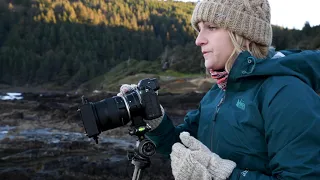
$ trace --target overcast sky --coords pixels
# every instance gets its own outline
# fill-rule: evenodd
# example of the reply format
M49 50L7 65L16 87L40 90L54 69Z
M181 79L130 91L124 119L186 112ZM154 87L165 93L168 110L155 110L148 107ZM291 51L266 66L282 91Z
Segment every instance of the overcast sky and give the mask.
M320 0L269 0L269 1L271 8L271 22L273 25L277 25L290 28L301 29L304 25L306 21L310 21L309 22L311 26L320 25ZM195 2L198 0L179 0L182 1L191 1Z

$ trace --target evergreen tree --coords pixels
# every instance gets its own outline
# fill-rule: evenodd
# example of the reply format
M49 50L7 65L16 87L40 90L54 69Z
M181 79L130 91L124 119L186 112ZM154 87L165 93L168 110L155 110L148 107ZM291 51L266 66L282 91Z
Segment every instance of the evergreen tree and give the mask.
M199 48L194 45L196 33L190 25L191 14L194 7L194 3L188 3L169 1L141 0L137 1L131 0L80 0L72 1L50 0L16 0L12 1L0 1L0 83L23 85L29 83L55 83L62 85L78 86L79 84L105 73L118 64L129 59L146 60L150 62L163 61L164 59L170 63L172 69L182 72L200 72L202 67L198 65L202 58ZM273 26L273 45L278 49L294 48L309 49L320 49L320 26L311 27L307 21L302 31Z

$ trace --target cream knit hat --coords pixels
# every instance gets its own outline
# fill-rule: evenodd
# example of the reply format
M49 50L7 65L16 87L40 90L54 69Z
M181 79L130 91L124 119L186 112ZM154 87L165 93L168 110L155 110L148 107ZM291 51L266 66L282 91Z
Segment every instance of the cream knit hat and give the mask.
M263 45L270 46L272 42L272 27L270 21L270 8L268 0L203 0L197 4L193 12L191 23L194 29L199 32L198 25L197 25L200 21L209 22L213 23L219 27L227 29L252 41Z

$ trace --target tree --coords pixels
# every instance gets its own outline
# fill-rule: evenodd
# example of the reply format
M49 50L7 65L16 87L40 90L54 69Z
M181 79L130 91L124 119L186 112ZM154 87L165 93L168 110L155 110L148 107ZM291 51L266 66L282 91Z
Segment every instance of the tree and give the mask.
M190 25L191 13L194 5L189 3L147 0L110 0L106 1L100 0L75 0L71 1L53 0L39 0L34 2L30 0L14 0L10 11L7 3L3 2L6 6L0 6L0 82L16 83L23 85L31 82L46 83L54 81L61 85L72 84L76 87L81 83L104 73L120 63L130 59L154 61L167 61L172 63L172 68L177 71L188 72L199 72L201 58L199 48L195 48L194 41L196 33ZM311 27L308 21L302 30L291 30L273 25L274 35L273 45L278 49L295 48L319 48L319 42L320 26Z

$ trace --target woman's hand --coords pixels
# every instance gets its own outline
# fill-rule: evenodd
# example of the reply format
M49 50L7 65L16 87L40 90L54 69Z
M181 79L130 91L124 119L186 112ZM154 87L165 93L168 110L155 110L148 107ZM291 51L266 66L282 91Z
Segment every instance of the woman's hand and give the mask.
M122 86L121 84L120 91L117 95L118 96L125 96L126 94L127 93L131 91L137 91L137 85L135 84L130 84L132 85L127 84L123 84Z
M221 180L227 179L231 174L234 168L236 167L236 163L230 160L222 159L216 154L211 152L207 147L198 140L193 137L187 132L182 132L179 137L180 137L182 143L175 143L172 147L172 153L170 154L171 160L172 173L176 180L202 179L204 180L208 179Z

